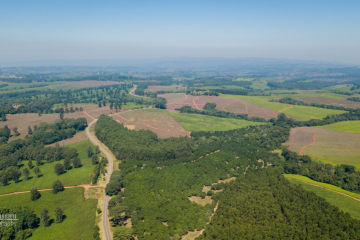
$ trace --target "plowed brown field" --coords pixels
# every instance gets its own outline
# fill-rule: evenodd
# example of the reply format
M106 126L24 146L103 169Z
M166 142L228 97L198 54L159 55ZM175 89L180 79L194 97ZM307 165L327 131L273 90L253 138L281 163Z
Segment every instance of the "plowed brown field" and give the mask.
M164 94L159 96L167 99L167 110L171 112L176 112L175 108L176 110L184 106L190 106L200 110L204 107L207 102L216 103L217 107L215 109L230 112L238 114L247 114L251 117L258 117L267 118L277 117L278 112L270 110L248 102L242 100L230 98L224 98L213 96L198 96L186 95L183 93L175 93L173 94Z
M40 116L34 113L26 113L24 114L16 114L12 115L8 114L7 117L8 120L4 122L0 121L0 127L4 127L6 124L11 130L11 134L13 134L12 129L17 127L20 135L16 137L14 136L9 139L11 140L26 138L25 137L28 133L28 126L31 126L32 130L34 125L37 125L42 122L52 123L54 120L59 119L60 115L56 113L52 114L43 114ZM82 106L84 110L81 112L79 112L64 114L64 118L74 118L85 117L89 123L94 119L99 117L102 114L108 114L115 111L110 109L108 106L99 108L97 105L85 105L77 104L72 106L75 107L73 108Z
M152 131L157 134L159 138L164 138L184 136L189 136L190 132L184 130L172 117L165 113L154 113L146 111L140 110L130 111L119 113L115 113L110 115L112 118L130 129L138 130L143 129L147 129Z

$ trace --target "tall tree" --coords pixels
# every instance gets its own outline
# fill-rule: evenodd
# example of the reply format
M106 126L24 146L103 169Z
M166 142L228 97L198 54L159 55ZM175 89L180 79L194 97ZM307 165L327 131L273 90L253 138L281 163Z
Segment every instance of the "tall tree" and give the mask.
M28 126L28 134L31 135L32 135L33 132L30 126Z
M62 184L59 180L57 180L53 183L52 188L53 188L52 192L55 194L59 192L64 190L64 186Z
M78 168L82 166L81 164L81 160L77 157L74 157L76 158L72 158L74 159L72 160L74 168Z
M65 158L65 159L63 163L64 166L66 170L69 170L71 167L71 162L69 158Z
M93 150L91 146L88 146L87 151L88 158L89 156L90 158L93 154Z
M37 130L37 125L35 125L33 126L34 132Z
M28 165L29 169L32 169L33 167L32 161L31 158L28 162Z
M64 211L59 207L57 207L54 212L55 212L55 217L56 223L61 223L63 220Z
M98 154L100 153L100 149L98 145L95 147L95 153Z
M28 180L30 173L28 169L29 168L24 168L22 172L22 176L23 175L25 180Z
M18 131L17 127L13 128L13 131L15 136L19 136L20 134Z
M56 174L59 175L63 174L65 172L65 168L63 164L62 164L59 163L55 165L54 169Z
M92 164L95 165L99 163L98 159L99 159L97 155L94 154L92 157Z
M47 209L43 209L43 210L40 215L40 219L44 227L48 227L49 225L49 220L50 218L49 213Z
M39 177L41 174L41 169L40 171L39 167L35 167L34 170L34 172L37 178L39 178Z
M64 115L62 111L60 114L60 119L63 120L64 119Z
M40 196L41 196L39 191L38 191L36 187L33 187L31 190L31 200L34 201L40 198Z
M1 119L3 121L7 121L6 114L2 114Z

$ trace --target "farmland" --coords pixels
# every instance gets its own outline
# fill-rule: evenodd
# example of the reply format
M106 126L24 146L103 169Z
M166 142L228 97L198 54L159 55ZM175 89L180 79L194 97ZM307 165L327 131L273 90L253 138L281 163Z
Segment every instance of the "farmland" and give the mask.
M359 159L360 153L360 135L358 134L342 132L315 127L302 127L292 129L289 140L283 144L290 147L289 149L298 153L301 155L309 155L315 160L325 163L334 164L352 164L359 168L360 168L360 163ZM347 122L341 124L343 125Z
M335 187L329 184L325 184L313 181L310 179L305 177L294 175L289 174L285 175L292 184L299 184L306 190L314 192L317 195L326 199L328 202L337 207L341 210L349 213L353 217L360 220L360 196L359 194L354 194L350 192L344 190L338 187ZM359 200L354 199L350 197L339 194L342 193L358 198ZM337 192L334 192L324 188L328 188L333 190Z
M321 128L330 130L339 131L340 131L344 132L360 134L360 122L358 121L346 121L344 122L339 122L327 125L321 126L318 127Z
M33 170L30 170L30 179L26 180L20 177L20 182L17 183L11 182L8 185L0 187L0 194L15 192L28 191L35 186L39 189L48 189L52 187L53 182L60 180L64 186L73 186L83 184L89 184L94 167L94 165L92 165L91 158L88 158L87 153L87 146L93 146L89 140L85 140L80 142L67 145L66 147L73 148L77 149L82 166L79 168L74 168L69 170L65 173L59 176L55 173L54 168L55 165L64 161L62 160L49 163L45 163L39 167L42 175L38 179L34 174ZM19 169L21 170L27 166L27 161L19 163Z
M195 114L184 114L168 112L163 110L149 109L145 109L143 110L131 111L110 115L116 120L122 123L126 126L130 127L136 130L141 129L148 129L156 133L159 137L180 136L186 136L190 133L186 131L225 131L233 129L241 128L252 125L260 125L263 123L253 122L237 119L227 119L209 116L203 116Z
M29 206L35 213L38 217L42 210L46 208L49 212L50 217L54 220L54 211L56 207L61 207L66 217L62 223L57 223L53 222L48 228L41 225L33 232L33 236L28 239L52 239L56 240L79 239L92 239L92 237L95 221L95 214L97 203L97 199L84 199L84 188L73 188L71 189L66 189L65 191L54 194L50 191L45 191L41 192L41 197L35 201L31 201L30 193L25 193L13 195L3 196L0 197L0 205L4 208L13 208L17 206Z

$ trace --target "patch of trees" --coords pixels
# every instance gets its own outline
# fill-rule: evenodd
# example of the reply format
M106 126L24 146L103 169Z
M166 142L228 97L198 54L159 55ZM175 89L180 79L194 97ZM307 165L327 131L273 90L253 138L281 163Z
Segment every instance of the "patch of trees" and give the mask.
M214 89L211 91L214 91L218 93L226 94L237 95L249 95L249 93L250 91L246 89Z
M315 107L329 109L342 110L347 111L351 111L352 108L340 106L330 105L314 103L306 103L302 101L291 98L282 98L278 100L271 99L269 102L277 102L294 105L298 105Z
M267 84L270 88L277 89L285 89L290 90L299 89L304 90L323 89L321 88L332 86L338 84L334 82L322 81L315 81L317 80L311 81L301 81L296 79L294 80L287 81L281 82L273 82L269 81Z
M349 101L360 102L360 98L358 97L350 97L352 98L348 98L345 100Z
M3 208L0 209L0 213L2 216L15 214L17 219L15 226L7 226L3 225L0 229L0 239L26 239L32 236L34 230L39 227L40 219L36 215L33 210L27 207L15 207L11 209ZM13 220L12 223L15 223Z
M9 84L0 84L0 88L3 88L9 86Z
M0 145L0 182L2 185L6 185L12 180L17 183L21 175L21 174L17 166L22 161L29 161L28 164L30 171L34 166L34 162L38 166L42 165L45 162L49 162L58 161L64 158L64 167L70 168L68 165L72 162L74 167L80 167L81 163L76 149L56 146L57 147L43 147L46 145L71 137L79 130L83 130L87 124L85 118L80 118L76 119L72 119L58 120L50 124L44 123L40 123L36 131L31 136L24 139L19 139ZM35 167L33 170L38 177L41 174L39 168ZM22 172L26 181L26 172Z
M116 195L118 194L123 186L123 184L122 177L123 179L122 172L117 170L111 174L111 176L109 182L106 186L105 190L106 194L111 196Z
M260 122L266 122L266 119L258 117L248 117L248 115L246 114L237 114L229 112L216 110L216 109L203 110L199 110L191 107L189 106L184 106L179 109L180 113L193 113L198 114L211 116L225 118L230 118L241 119L249 121Z
M216 108L216 104L215 103L211 103L209 102L207 103L206 103L203 109L206 110L214 110Z
M195 80L191 81L188 81L190 87L191 86L196 86L196 84L199 85L201 84L203 86L221 86L228 85L244 87L242 86L248 86L252 85L252 82L250 81L236 81L221 79L217 80L213 79L215 80L199 81Z
M353 165L348 165L344 164L338 165L323 164L319 162L312 161L310 157L305 155L304 156L300 156L296 153L284 148L282 152L282 156L286 159L286 163L284 165L284 173L297 174L302 175L310 178L316 181L321 182L328 183L342 188L349 191L356 192L360 193L360 172L356 170Z
M318 197L315 193L304 190L300 185L293 185L280 174L277 171L269 169L255 170L250 169L244 177L238 179L227 186L222 196L219 197L219 206L211 221L199 239L360 239L360 221L351 218L348 213L344 213L337 208L329 204L324 198Z
M118 123L110 117L103 115L101 115L98 120L95 127L95 133L99 140L103 142L114 152L117 159L134 159L152 161L164 161L168 159L172 159L191 155L194 149L192 140L186 137L162 139L159 139L156 134L148 130L138 130L140 131L131 130Z
M98 180L101 175L103 176L107 173L106 166L108 162L107 158L103 157L101 161L96 163L96 161L94 162L93 160L93 164L96 165L93 172L92 179L92 184L95 184ZM92 156L96 156L98 159L98 156L94 155Z

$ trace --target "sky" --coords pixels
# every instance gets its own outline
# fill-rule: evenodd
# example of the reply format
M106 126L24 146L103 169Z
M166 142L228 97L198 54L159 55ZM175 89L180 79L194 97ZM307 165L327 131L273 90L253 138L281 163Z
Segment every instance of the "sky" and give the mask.
M47 60L108 59L174 57L208 57L241 58L253 57L310 60L331 61L360 64L360 1L310 0L299 0L276 1L268 0L236 1L188 0L176 1L132 1L64 0L39 1L35 0L2 0L0 6L0 62Z

